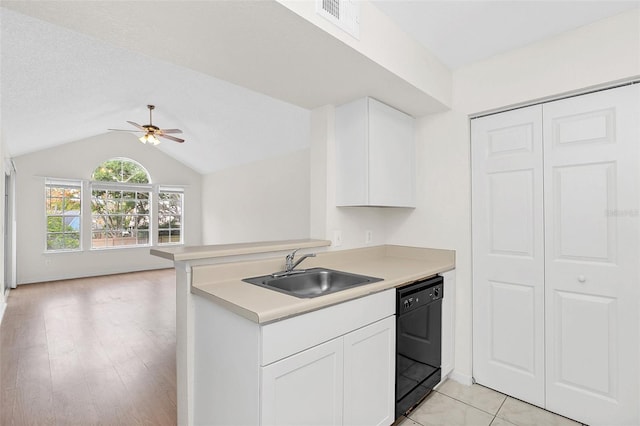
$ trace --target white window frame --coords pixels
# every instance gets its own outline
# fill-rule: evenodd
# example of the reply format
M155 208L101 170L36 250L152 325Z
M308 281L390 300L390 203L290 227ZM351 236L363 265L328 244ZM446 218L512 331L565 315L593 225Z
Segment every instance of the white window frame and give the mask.
M184 239L184 188L180 187L158 186L156 196L157 202L155 203L157 216L154 222L157 224L157 229L155 233L156 243L157 246L167 246L184 245ZM180 242L173 242L161 243L159 240L159 234L162 229L160 227L160 193L180 194Z
M93 191L112 191L135 192L144 192L149 194L149 226L148 230L149 236L146 244L138 244L122 245L106 247L93 247L93 230L94 215L91 210L91 230L90 234L91 238L90 250L107 250L133 248L146 248L153 245L152 233L155 232L153 213L155 200L154 191L154 185L148 184L133 184L114 182L90 181L90 208L93 204Z
M44 210L44 227L45 231L44 236L44 252L48 254L53 253L59 253L78 252L83 251L83 227L84 229L83 211L85 207L84 190L82 180L50 178L45 178L44 197L45 195ZM49 215L47 208L47 188L65 188L80 189L80 211L78 215L79 223L79 227L78 231L79 237L79 243L78 248L48 249L48 238L50 233L48 227L48 218L55 215ZM64 215L60 215L63 217L63 224L64 222Z
M79 248L73 249L47 250L47 237L48 233L46 199L43 211L44 217L44 253L49 254L107 250L136 249L164 246L177 246L185 244L185 212L184 208L186 196L185 185L134 184L115 182L107 182L76 179L47 178L45 180L44 192L45 198L47 186L72 186L80 189L81 211L79 215L80 219L80 241ZM149 228L149 240L148 244L125 245L110 247L92 247L93 214L92 209L93 189L104 190L114 190L130 192L138 191L149 192L150 219ZM160 244L158 240L159 224L159 192L172 192L181 194L181 213L180 242L164 243Z

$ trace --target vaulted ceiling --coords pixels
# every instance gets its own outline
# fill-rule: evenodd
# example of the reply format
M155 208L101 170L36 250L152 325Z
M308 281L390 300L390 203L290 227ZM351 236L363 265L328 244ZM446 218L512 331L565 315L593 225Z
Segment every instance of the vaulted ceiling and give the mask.
M420 94L408 96L411 86L320 30L313 28L278 3L262 1L65 2L61 1L19 2L1 1L1 78L0 82L2 138L13 156L104 133L109 128L127 128L126 119L143 124L149 119L145 104L155 103L154 125L184 129L185 144L164 143L157 147L203 174L307 147L309 143L309 108L343 101L364 93L382 97L395 95L415 114L441 110L443 106ZM499 1L374 1L377 6L452 69L637 6L639 1ZM331 85L310 79L323 74Z

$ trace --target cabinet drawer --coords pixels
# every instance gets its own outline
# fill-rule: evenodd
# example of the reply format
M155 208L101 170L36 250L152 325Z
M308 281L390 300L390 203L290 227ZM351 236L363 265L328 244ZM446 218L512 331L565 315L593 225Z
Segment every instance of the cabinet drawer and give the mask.
M264 366L291 355L327 341L377 321L395 313L395 289L389 289L379 293L342 303L261 327L262 350L261 357L261 365Z

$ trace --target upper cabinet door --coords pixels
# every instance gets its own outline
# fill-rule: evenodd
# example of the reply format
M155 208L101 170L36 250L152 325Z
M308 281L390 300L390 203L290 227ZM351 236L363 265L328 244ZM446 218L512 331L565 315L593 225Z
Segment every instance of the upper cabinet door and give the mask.
M639 325L640 269L640 217L640 85L633 85L548 103L543 106L545 165L545 246L547 382L546 408L587 423L615 425L638 424Z
M539 406L544 406L544 287L543 218L542 107L538 105L472 120L471 124L473 236L473 325L473 374L477 382Z
M336 130L336 153L337 175L336 201L338 206L370 206L415 207L415 158L414 119L408 115L371 98L363 98L336 108L335 126Z

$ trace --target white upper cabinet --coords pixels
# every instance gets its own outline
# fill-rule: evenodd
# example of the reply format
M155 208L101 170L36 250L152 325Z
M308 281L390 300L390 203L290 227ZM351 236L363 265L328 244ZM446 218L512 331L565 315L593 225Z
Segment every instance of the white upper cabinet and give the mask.
M415 157L414 118L374 99L367 97L337 107L335 113L337 177L336 205L341 206L366 206L415 207Z

